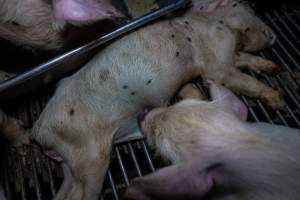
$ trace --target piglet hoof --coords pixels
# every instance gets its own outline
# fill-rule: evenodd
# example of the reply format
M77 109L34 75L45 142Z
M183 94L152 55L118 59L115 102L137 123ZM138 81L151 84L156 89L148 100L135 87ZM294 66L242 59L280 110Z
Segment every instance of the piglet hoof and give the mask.
M284 99L280 93L276 91L274 92L270 92L264 96L266 96L266 103L271 107L276 110L280 110L284 111L285 109L286 104Z
M273 61L266 60L263 68L261 71L265 72L269 74L274 75L278 74L281 70L280 66L272 62Z

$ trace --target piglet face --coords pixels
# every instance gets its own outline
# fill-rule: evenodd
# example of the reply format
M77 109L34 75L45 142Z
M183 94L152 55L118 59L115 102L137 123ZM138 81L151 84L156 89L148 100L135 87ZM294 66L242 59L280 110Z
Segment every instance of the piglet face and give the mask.
M255 51L260 50L264 48L269 47L274 44L276 40L276 36L274 32L261 20L256 16L254 12L249 6L244 3L241 3L234 0L229 0L228 2L220 11L225 17L225 22L228 26L234 30L237 30L240 36L239 41L240 39L241 50L250 51Z
M276 35L263 21L258 18L250 7L244 3L234 0L205 0L199 1L194 0L194 11L198 12L203 13L213 19L217 20L218 22L226 25L230 28L238 33L239 39L239 44L240 50L251 51L256 51L270 46L274 44L276 39Z
M109 0L53 0L52 5L53 3L54 14L57 19L65 20L66 21L76 23L85 23L97 21L105 19L116 18L122 17L123 15L118 11L114 8L112 4L110 4Z

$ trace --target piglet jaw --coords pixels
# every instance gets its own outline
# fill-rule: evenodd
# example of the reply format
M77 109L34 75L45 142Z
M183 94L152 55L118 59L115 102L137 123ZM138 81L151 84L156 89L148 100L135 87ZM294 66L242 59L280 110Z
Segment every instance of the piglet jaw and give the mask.
M97 21L105 19L115 18L119 18L124 16L112 6L108 1L109 0L53 0L53 6L55 17L58 19L67 21L72 22L80 22L85 23Z

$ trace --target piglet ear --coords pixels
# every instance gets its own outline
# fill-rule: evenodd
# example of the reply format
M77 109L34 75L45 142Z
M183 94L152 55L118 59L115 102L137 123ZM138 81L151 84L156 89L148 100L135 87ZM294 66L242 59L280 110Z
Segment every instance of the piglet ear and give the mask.
M122 14L119 13L108 1L109 0L53 0L53 5L54 13L56 18L72 22L91 22L100 20L104 19L122 17Z
M160 200L164 199L183 200L188 200L201 199L209 193L212 189L214 185L215 181L213 176L214 172L212 171L217 168L209 168L202 170L198 168L197 164L186 164L176 165L164 168L144 177L134 179L132 183L128 188L125 194L125 199L130 200Z
M231 111L238 117L242 120L245 121L247 120L248 112L248 110L245 104L232 92L226 88L213 82L209 82L210 84L210 94L213 100L216 101L225 108Z

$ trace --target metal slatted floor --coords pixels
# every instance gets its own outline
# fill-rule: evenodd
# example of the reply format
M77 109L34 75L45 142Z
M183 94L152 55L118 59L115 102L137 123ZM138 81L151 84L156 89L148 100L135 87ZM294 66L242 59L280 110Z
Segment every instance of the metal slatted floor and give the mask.
M270 59L274 61L282 67L282 72L275 76L259 75L251 71L246 72L282 92L287 103L286 111L275 111L271 109L259 100L242 96L242 98L248 107L250 115L249 121L264 121L276 124L280 124L291 127L300 128L300 20L300 9L285 6L280 9L260 13L260 17L271 26L278 36L277 43L273 48L260 52L259 55ZM52 199L61 184L62 178L62 172L59 166L45 157L41 152L37 144L30 147L24 147L21 151L7 147L6 148L4 167L1 172L4 179L4 188L9 200L48 200ZM107 174L102 194L100 200L116 200L121 199L122 195L132 178L150 173L163 165L158 159L153 159L153 155L149 150L145 141L141 140L122 144L115 147L113 151L113 157L110 168ZM52 88L44 88L37 94L30 94L22 99L11 102L6 108L9 113L25 121L26 124L29 128L37 118L42 109L46 104L53 91ZM200 82L195 82L196 86L205 91Z

